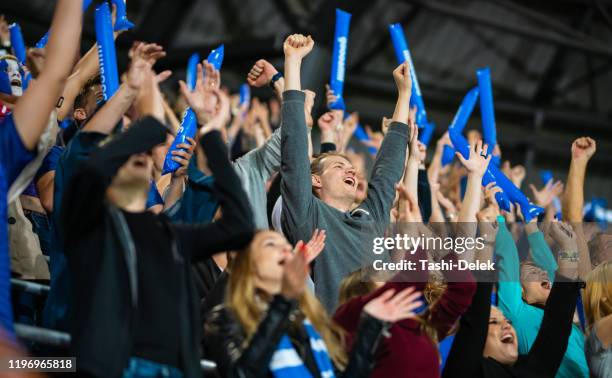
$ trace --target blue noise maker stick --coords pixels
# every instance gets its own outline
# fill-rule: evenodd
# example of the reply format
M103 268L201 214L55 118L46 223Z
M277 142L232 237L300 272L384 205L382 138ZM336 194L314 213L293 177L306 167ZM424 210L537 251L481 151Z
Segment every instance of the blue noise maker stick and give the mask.
M35 45L36 48L44 48L46 45L48 41L50 31L47 31L43 36ZM83 14L88 9L91 4L93 0L83 0Z
M189 90L193 91L195 88L197 80L197 66L200 61L199 53L194 53L189 58L187 67L186 72L186 83Z
M468 92L464 97L460 106L449 128L454 130L460 134L462 133L472 113L479 95L479 90L477 86ZM455 151L453 147L446 145L444 147L442 158L442 166L446 166L452 162L455 156Z
M22 33L19 24L14 23L9 26L10 38L11 45L16 57L21 65L25 65L26 61L26 49Z
M192 138L195 136L197 127L197 122L195 114L190 107L185 110L180 127L174 140L165 157L164 164L162 171L162 175L176 171L180 166L180 164L172 159L173 158L172 151L178 150L177 145L184 143L188 143L187 136Z
M428 146L430 142L433 135L433 133L435 129L435 124L431 123L432 122L427 122L424 126L423 130L419 133L419 138L418 136L419 141L425 145L426 146Z
M410 107L417 106L416 122L419 127L423 127L427 122L427 117L424 103L415 69L412 59L404 34L402 27L399 23L389 25L389 29L398 64L401 64L408 60L410 67L410 72L412 83L412 90L410 102Z
M531 203L527 197L498 169L492 162L489 165L488 170L492 173L496 183L507 195L511 202L516 205L520 206L525 222L528 222L535 217L535 218L544 211L544 209Z
M353 135L360 141L363 142L369 141L370 139L365 129L359 124L356 127ZM368 146L368 150L371 154L376 155L377 151L377 149L373 146Z
M242 105L250 103L251 96L250 87L247 83L243 83L240 87L239 92L239 104Z
M337 100L329 105L330 110L345 110L345 105L343 99L343 88L345 76L346 59L348 39L351 14L336 8L336 20L332 58L332 63L330 79L330 87L336 97L337 95Z
M506 189L500 185L494 176L491 170L492 165L490 164L483 176L482 185L485 186L492 182L496 182L496 185L500 187L504 192L497 192L495 195L496 200L500 208L506 211L510 211L510 202L506 193ZM449 128L449 136L455 150L459 152L465 159L469 159L469 146L467 140L453 128Z
M210 52L207 58L208 63L212 64L216 70L220 70L223 62L224 54L224 46L222 43L220 46Z
M162 175L176 171L180 166L180 164L173 160L172 152L177 150L177 145L183 143L187 143L187 137L194 138L197 130L197 122L196 115L189 107L185 112L180 127L174 140L166 155L162 171ZM219 47L211 51L206 60L213 65L215 69L220 70L222 64L224 53L224 46L220 45ZM197 60L195 66L192 64L193 54L188 63L187 74L187 85L191 86L190 79L193 83L193 87L195 87L195 79L197 76Z
M496 136L496 128L494 110L491 79L490 74L490 69L488 67L477 70L478 87L480 92L480 106L482 121L484 141L488 146L491 152L497 143Z
M112 2L116 7L117 10L115 26L114 27L114 31L128 30L134 27L133 23L127 19L126 6L126 0L112 0Z
M96 38L98 46L98 52L102 87L105 101L107 101L112 97L119 87L119 82L115 46L113 36L113 30L110 10L108 4L104 1L95 11L95 26Z

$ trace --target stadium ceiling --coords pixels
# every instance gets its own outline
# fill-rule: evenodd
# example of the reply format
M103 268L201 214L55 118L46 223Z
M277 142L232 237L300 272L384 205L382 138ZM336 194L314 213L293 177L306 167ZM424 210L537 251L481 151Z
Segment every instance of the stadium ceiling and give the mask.
M316 74L321 78L309 80L320 93L329 73L319 67L328 67L334 23L334 9L338 7L352 13L347 69L347 88L345 93L349 106L360 110L364 117L374 119L390 111L395 90L390 74L396 64L387 28L390 23L400 22L404 27L427 107L452 115L466 92L476 84L475 70L483 66L491 66L494 87L495 109L499 119L514 123L520 128L512 143L520 144L527 134L532 143L546 145L537 147L554 156L567 155L567 146L557 146L554 140L586 134L596 137L607 150L612 146L612 16L612 0L416 0L340 1L318 0L128 0L128 15L136 24L135 30L118 37L117 48L125 53L134 40L154 41L166 46L169 56L159 63L161 68L172 68L179 79L189 56L195 51L203 56L220 43L225 43L224 78L226 73L229 85L237 85L256 58L266 58L278 66L282 63L282 41L287 34L298 32L313 34L321 53L309 57L316 68L309 74L307 68L305 83ZM27 42L32 45L47 30L55 1L44 0L14 1L0 0L0 10L11 20L20 22ZM87 12L83 38L83 51L95 41L92 8ZM598 154L596 161L606 169L612 161L610 154ZM119 52L120 66L125 67L127 54ZM438 134L446 128L447 116L440 122Z

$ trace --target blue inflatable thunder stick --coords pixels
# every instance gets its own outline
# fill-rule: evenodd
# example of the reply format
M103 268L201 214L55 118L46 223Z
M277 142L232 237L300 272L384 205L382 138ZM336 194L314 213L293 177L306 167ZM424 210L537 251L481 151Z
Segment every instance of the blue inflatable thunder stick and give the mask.
M343 89L345 77L346 60L348 39L351 14L336 8L336 19L332 59L332 63L330 79L330 88L335 96L337 96L337 100L329 105L330 110L344 110L346 109L343 97Z
M454 130L461 135L472 113L479 95L479 90L477 86L468 92L463 99L461 104L449 128ZM442 166L446 166L452 162L455 156L455 149L451 146L445 145L443 150L442 159Z
M187 67L186 72L186 84L189 90L192 92L195 88L197 80L197 67L200 61L199 53L194 53L189 58Z
M399 23L389 25L389 29L398 64L402 64L407 60L410 66L410 72L412 83L412 90L410 102L410 107L417 106L416 122L419 127L423 127L427 122L427 117L424 103L415 69L407 42L406 41L402 27Z
M22 33L19 24L14 23L9 26L10 38L11 45L16 57L21 65L25 65L26 61L26 48Z
M197 130L197 121L196 116L192 109L188 108L185 112L179 129L175 138L165 158L164 165L162 171L162 175L176 171L180 166L179 162L174 161L172 152L176 150L178 145L183 143L187 143L187 137L194 138ZM215 69L220 70L223 61L224 53L224 46L222 45L212 51L208 56L207 61L215 67ZM195 87L195 80L197 80L197 59L200 57L195 58L192 54L188 62L187 73L187 85ZM194 64L194 59L196 63Z
M510 211L510 203L508 197L505 192L505 189L499 184L491 171L491 163L487 169L487 170L483 176L482 183L483 187L487 185L491 182L496 182L504 192L500 192L496 193L495 197L498 204L500 208L506 211ZM449 136L455 150L459 152L465 159L469 159L469 146L467 140L459 133L453 128L449 128Z
M215 69L220 71L223 62L224 56L224 46L222 43L220 46L210 52L207 58L208 63L212 64Z
M174 156L171 151L179 150L178 145L184 143L188 144L187 137L193 138L195 136L197 127L197 122L195 114L191 108L186 108L180 127L174 140L165 157L164 164L162 171L162 175L176 171L180 166L180 164L172 159Z
M243 83L240 87L239 92L239 105L249 104L251 99L251 94L250 87L247 83Z
M483 131L483 141L489 146L489 151L493 151L493 149L497 143L496 134L496 129L491 82L490 69L488 67L477 70L478 87L480 92L480 106Z
M112 2L116 7L117 12L116 16L116 20L114 28L114 31L119 31L132 29L135 25L127 19L126 0L112 0Z
M425 145L426 146L428 146L430 142L433 135L433 133L435 129L435 124L431 123L432 122L427 122L424 126L423 130L421 130L418 137L419 141Z
M116 53L113 35L112 23L110 10L108 4L104 1L95 11L95 26L96 38L98 46L98 52L102 87L105 101L107 101L112 97L119 87L119 79L117 66Z

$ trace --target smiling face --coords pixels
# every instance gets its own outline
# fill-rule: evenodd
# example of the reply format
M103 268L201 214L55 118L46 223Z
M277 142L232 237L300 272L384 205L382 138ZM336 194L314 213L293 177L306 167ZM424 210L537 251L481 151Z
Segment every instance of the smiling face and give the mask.
M336 154L326 154L313 161L311 168L313 189L316 195L325 202L329 200L346 202L350 204L355 200L359 183L355 169L349 160L342 155Z
M514 364L518 358L518 346L516 333L510 321L506 319L502 312L496 307L492 305L489 321L488 333L485 346L483 353L483 357L490 357L503 364L510 365Z
M2 83L0 90L5 93L14 95L15 96L20 96L23 94L22 81L22 76L19 65L18 61L12 57L5 57L0 60L0 75L2 75L2 79L0 80Z
M250 259L254 269L256 286L272 295L277 294L280 290L283 274L284 263L292 257L292 247L288 242L284 236L277 232L271 231L264 231L256 234L249 247L250 253Z
M546 272L538 267L530 263L523 263L521 266L521 271L520 275L521 279L521 284L523 291L523 297L528 304L539 304L544 305L546 302L550 293L552 284Z

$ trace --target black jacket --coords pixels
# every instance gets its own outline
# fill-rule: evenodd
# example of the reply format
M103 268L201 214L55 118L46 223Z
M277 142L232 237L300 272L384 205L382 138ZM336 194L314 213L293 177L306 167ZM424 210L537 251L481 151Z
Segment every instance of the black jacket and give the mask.
M492 282L478 282L476 291L470 307L460 320L460 327L448 356L442 376L444 378L461 378L465 377L484 378L512 378L516 377L527 378L542 378L555 376L565 353L572 327L572 320L581 282L569 281L558 273L545 306L543 319L537 336L528 354L518 356L518 360L511 366L503 364L492 358L482 357L487 338L491 303Z
M250 341L245 346L245 337L241 325L227 306L219 305L212 310L207 319L204 326L204 357L216 361L218 373L223 377L272 377L269 367L270 361L283 334L288 332L293 344L299 343L298 353L307 368L317 376L318 370L313 359L307 336L301 342L291 335L289 331L295 312L296 304L278 295L273 298L267 312ZM361 322L356 341L349 355L348 365L343 373L337 375L345 378L350 377L368 377L376 360L375 356L384 329L388 328L388 324L363 313ZM306 351L301 354L299 350Z
M138 304L138 278L135 245L122 212L105 200L105 193L117 171L133 154L144 152L166 140L165 126L149 116L131 126L129 130L93 153L76 172L65 194L61 213L66 251L73 284L72 331L72 354L77 358L79 371L100 377L120 377L131 356L135 329L134 321ZM223 218L217 222L204 225L172 225L165 216L160 216L160 221L170 234L174 262L179 266L181 289L176 294L176 301L166 305L179 307L180 319L167 327L173 327L180 336L181 368L185 377L201 377L199 345L201 325L198 298L192 276L191 261L208 257L217 252L241 248L250 242L253 233L252 214L241 185L227 158L227 151L218 132L211 132L200 140L208 156L210 166L217 178L215 186L223 210Z

